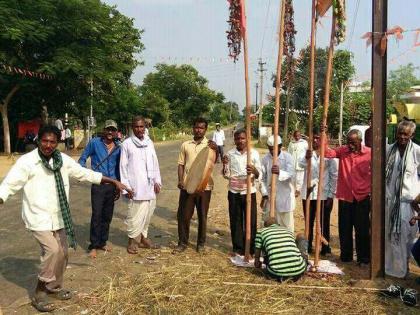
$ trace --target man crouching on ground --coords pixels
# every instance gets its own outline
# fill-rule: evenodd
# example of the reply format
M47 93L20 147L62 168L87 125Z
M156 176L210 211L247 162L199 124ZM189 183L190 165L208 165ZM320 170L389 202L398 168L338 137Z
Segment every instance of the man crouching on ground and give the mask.
M49 300L49 296L61 300L66 300L72 298L72 293L63 288L63 276L67 265L68 257L67 249L69 241L70 247L75 248L77 247L68 200L69 196L69 177L74 178L80 181L87 181L95 184L106 183L114 184L118 193L126 189L131 197L133 192L127 189L124 185L113 179L104 176L100 173L84 168L71 158L57 150L58 141L61 133L57 127L47 125L40 129L38 135L38 148L22 156L11 169L0 186L0 204L6 201L8 197L15 194L23 187L23 195L22 216L27 229L31 231L41 249L41 266L36 289L31 303L38 311L45 312L53 311L57 306Z
M264 223L264 228L260 229L257 233L255 241L255 267L260 269L262 264L260 261L261 252L264 252L264 262L267 267L265 271L269 277L280 282L290 279L296 281L305 273L307 266L307 250L308 242L302 234L298 234L295 241L294 234L286 228L279 226L274 218L268 217Z

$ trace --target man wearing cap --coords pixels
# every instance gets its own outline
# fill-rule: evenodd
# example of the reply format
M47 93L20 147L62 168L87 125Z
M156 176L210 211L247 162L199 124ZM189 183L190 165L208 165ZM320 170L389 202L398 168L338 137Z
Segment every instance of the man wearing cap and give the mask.
M216 131L214 131L213 136L213 142L215 142L217 146L218 155L220 158L221 161L225 153L224 152L223 150L224 146L225 136L224 132L221 128L220 124L218 123L216 123Z
M88 248L92 258L96 258L97 253L97 249L108 251L112 250L107 244L109 232L109 227L112 219L114 207L114 203L119 197L113 185L103 184L93 184L91 188L91 194L92 212L90 232L90 244ZM115 121L106 119L103 133L101 137L96 137L91 140L86 147L79 160L79 164L85 168L86 162L90 156L92 170L102 173L103 175L120 181L119 169L120 155L120 149L119 142L116 141L117 125Z
M275 210L276 219L279 226L286 228L293 233L294 231L294 220L293 213L296 204L295 199L295 191L293 183L294 171L293 158L290 153L281 150L282 145L282 141L280 137L278 137L278 153L277 164L273 166L274 137L270 136L267 141L267 144L269 151L262 159L262 173L260 191L261 189L262 198L260 206L264 211L264 217L267 218L269 216L270 206L271 178L273 174L277 174Z

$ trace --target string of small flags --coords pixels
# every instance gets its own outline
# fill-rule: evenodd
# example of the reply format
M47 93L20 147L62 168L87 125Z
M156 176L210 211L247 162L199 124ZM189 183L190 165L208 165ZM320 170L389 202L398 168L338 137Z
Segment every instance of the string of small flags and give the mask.
M380 37L381 39L379 46L380 52L383 57L387 48L388 38L392 36L398 41L403 39L403 33L414 33L414 42L411 48L415 48L420 46L420 28L404 30L403 28L397 25L389 29L385 32L368 32L364 34L361 38L366 40L366 45L367 47L372 44L373 39L374 35Z
M16 75L20 75L28 77L41 79L44 80L52 80L54 77L51 75L39 72L33 71L32 71L18 67L2 64L0 64L0 69L4 70L7 74Z

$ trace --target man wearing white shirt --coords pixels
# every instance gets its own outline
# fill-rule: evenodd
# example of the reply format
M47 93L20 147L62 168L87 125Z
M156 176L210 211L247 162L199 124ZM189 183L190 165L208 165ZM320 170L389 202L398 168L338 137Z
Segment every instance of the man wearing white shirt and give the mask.
M223 158L223 176L229 180L228 191L229 212L231 235L233 248L233 252L240 255L244 255L245 249L245 236L246 208L247 180L247 174L251 174L252 185L251 190L251 243L250 250L251 256L254 252L255 242L255 238L257 230L257 219L256 186L255 181L260 177L261 171L261 165L259 155L255 149L251 149L251 164L247 166L247 144L246 133L244 129L240 129L234 132L234 140L236 147L228 152Z
M63 289L63 275L67 265L68 256L67 252L68 240L72 249L77 247L68 201L69 195L69 178L96 183L109 183L115 185L119 192L127 188L117 181L104 176L100 173L83 168L70 157L56 150L60 136L60 132L57 127L48 125L41 128L38 134L39 148L24 155L15 163L0 186L0 205L10 197L23 188L22 217L27 229L31 231L33 236L39 244L41 249L41 267L38 276L38 281L32 303L38 311L47 312L54 310L57 306L49 300L49 295L62 300L70 299L72 295L70 291ZM128 190L130 197L132 192Z
M316 207L318 191L320 158L320 135L318 131L314 131L313 136L313 152L311 160L311 184L309 190L309 197L307 195L307 172L305 171L301 195L302 199L304 216L306 216L305 210L306 208L306 200L309 198L310 202L309 220L309 241L308 252L312 253L313 229L316 213ZM337 161L332 158L325 158L325 165L323 177L324 181L323 193L321 195L321 225L323 237L329 242L330 240L330 216L333 205L333 199L335 196L337 184L338 170ZM331 249L329 245L322 244L321 255L326 255L331 253ZM307 159L309 159L309 155L302 158L299 162L299 166L306 170L307 166Z
M294 233L294 210L296 205L295 196L295 192L293 184L294 170L292 156L287 152L281 150L282 144L282 139L278 136L278 152L279 152L277 165L273 165L274 136L270 136L267 141L267 144L269 151L262 159L262 174L260 190L261 190L262 198L260 206L264 211L265 218L269 217L270 207L271 177L273 173L278 175L278 181L276 184L276 195L275 208L276 220L279 225Z
M304 169L299 166L300 159L304 157L308 148L308 144L306 140L303 139L299 130L294 130L292 141L289 144L288 148L288 152L292 155L294 168L295 169L294 184L296 192L296 196L299 196L303 182L304 173Z
M224 155L224 146L225 136L224 132L221 128L220 124L218 123L216 123L216 130L213 134L213 138L212 140L216 143L218 152L218 155L220 158L221 161Z
M158 161L155 149L152 141L145 133L145 119L140 116L135 116L132 121L133 135L125 140L121 146L120 171L121 182L134 191L133 199L128 200L128 210L125 222L127 226L128 240L127 252L131 254L137 254L138 247L147 248L156 248L148 237L148 230L150 222L156 206L156 196L160 191L162 185Z

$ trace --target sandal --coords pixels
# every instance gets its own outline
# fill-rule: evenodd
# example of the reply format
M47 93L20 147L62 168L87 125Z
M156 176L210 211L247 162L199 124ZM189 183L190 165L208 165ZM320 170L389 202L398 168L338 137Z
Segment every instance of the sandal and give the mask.
M33 298L31 303L32 305L37 311L42 312L51 312L53 311L58 307L48 299L47 296L45 296L43 297Z
M48 295L56 299L61 300L68 300L72 298L73 297L73 293L69 290L61 289L60 291L54 292L48 292Z

